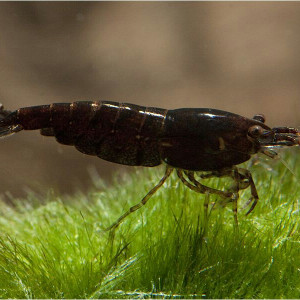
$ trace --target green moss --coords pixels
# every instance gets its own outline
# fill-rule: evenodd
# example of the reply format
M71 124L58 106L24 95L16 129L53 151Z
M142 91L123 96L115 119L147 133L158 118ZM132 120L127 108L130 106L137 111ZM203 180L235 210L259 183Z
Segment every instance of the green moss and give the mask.
M300 176L299 155L294 151L289 151L285 158L296 174L289 172L281 162L272 163L272 169L267 169L266 164L253 165L251 169L260 197L260 201L254 211L247 218L243 209L239 209L239 228L235 229L230 205L223 207L213 195L209 201L216 203L210 213L208 223L203 216L203 205L204 197L189 190L181 184L174 174L145 206L125 219L114 235L102 231L132 205L138 202L162 177L164 169L139 169L124 178L117 177L113 186L100 192L95 189L86 195L80 194L63 198L50 192L41 200L39 196L29 195L28 199L14 200L15 208L2 203L0 209L0 298L192 298L300 298L300 264L299 203L300 195L299 180ZM220 188L228 187L229 179L212 179L204 182L209 185ZM242 191L240 208L250 196L248 191Z

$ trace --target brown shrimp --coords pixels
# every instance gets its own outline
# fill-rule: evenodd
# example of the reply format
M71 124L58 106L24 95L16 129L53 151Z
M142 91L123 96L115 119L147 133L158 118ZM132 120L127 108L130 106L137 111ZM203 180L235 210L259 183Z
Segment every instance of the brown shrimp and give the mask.
M277 154L269 147L280 146L294 146L300 144L299 132L296 128L286 127L269 128L265 123L264 115L256 115L251 119L229 112L207 108L185 108L172 110L106 101L95 102L89 101L82 102L62 103L21 108L12 112L4 110L1 106L0 117L0 138L24 130L33 130L40 129L41 134L45 136L54 136L59 143L66 145L73 145L79 151L89 155L94 155L108 161L125 165L152 167L165 163L166 171L159 183L136 205L132 207L113 224L108 229L115 228L122 222L125 217L143 206L162 185L175 168L179 179L189 188L199 193L207 194L217 194L233 203L234 218L237 224L237 203L239 190L250 187L252 204L247 214L253 210L258 201L258 194L250 171L235 166L250 159L253 154L260 152L272 157ZM232 177L235 183L234 187L228 191L222 191L208 187L200 183L195 177L196 171L208 171L202 178L227 176ZM206 214L208 203L206 202Z

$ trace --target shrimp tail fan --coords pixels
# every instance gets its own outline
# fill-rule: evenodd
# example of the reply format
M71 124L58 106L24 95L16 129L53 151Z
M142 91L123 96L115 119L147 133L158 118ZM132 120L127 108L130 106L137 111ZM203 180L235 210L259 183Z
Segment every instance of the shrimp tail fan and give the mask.
M21 130L22 130L22 126L13 122L13 119L16 119L14 118L9 117L15 114L14 113L10 111L4 109L3 105L0 102L0 138L8 136L13 134Z

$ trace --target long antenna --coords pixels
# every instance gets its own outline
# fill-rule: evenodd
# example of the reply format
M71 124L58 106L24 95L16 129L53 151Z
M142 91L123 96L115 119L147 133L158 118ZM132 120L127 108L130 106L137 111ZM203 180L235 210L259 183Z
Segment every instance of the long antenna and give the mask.
M293 170L292 170L288 164L282 157L279 153L278 156L278 157L283 164L291 173L292 174L296 177L297 177L297 176Z

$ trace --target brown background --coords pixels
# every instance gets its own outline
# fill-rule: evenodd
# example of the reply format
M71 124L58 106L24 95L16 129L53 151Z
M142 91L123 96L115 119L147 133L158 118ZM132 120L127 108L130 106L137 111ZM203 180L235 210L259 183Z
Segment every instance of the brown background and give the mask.
M151 2L84 2L44 3L30 2L4 3L0 5L0 100L6 108L11 110L26 106L80 100L113 100L166 108L193 107L209 107L227 110L249 117L257 113L264 113L270 126L280 125L299 126L300 86L300 2ZM78 188L85 190L92 184L87 168L94 165L102 179L107 178L120 166L81 154L71 147L59 145L52 139L39 136L39 132L22 132L1 141L0 156L0 193L10 192L15 196L25 195L26 186L36 190L53 187L63 192L71 192Z

